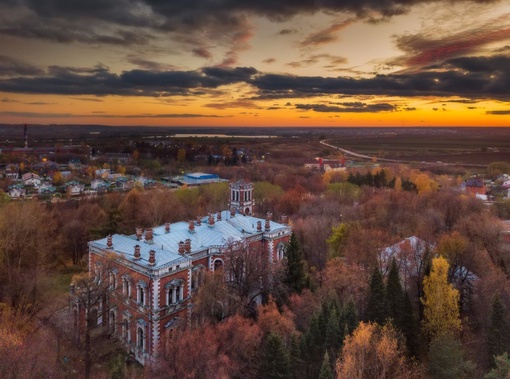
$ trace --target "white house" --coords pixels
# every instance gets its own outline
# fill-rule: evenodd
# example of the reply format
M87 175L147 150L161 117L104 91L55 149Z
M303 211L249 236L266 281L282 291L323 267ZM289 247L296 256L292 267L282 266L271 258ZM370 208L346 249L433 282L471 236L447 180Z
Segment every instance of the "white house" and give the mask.
M27 173L22 175L22 180L24 185L30 185L35 187L36 189L40 185L42 181L39 175L38 175L34 173Z
M13 186L9 189L8 193L9 197L15 199L19 198L27 196L26 195L26 190L20 186Z

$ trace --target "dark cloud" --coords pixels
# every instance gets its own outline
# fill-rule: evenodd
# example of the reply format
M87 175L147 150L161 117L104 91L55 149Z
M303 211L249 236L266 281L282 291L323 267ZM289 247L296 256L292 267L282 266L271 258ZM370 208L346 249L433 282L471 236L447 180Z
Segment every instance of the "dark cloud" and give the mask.
M162 97L176 95L202 95L218 90L218 87L240 83L245 83L252 86L253 99L303 98L323 95L390 96L422 96L463 97L457 102L467 102L463 99L489 99L510 100L510 57L502 56L491 57L469 57L450 59L439 65L430 66L417 73L397 73L386 75L377 75L368 78L305 76L297 76L282 74L262 73L251 67L207 67L200 70L186 71L172 70L164 71L132 70L117 74L113 73L106 67L101 65L91 68L74 68L53 66L49 68L45 75L33 76L19 76L0 80L0 92L81 95L121 95Z
M321 95L341 94L346 95L382 95L405 96L458 96L475 98L509 99L510 95L507 90L510 85L510 57L501 56L491 57L468 57L451 59L439 65L432 66L420 72L383 75L376 75L370 78L333 77L310 77L272 74L258 75L251 82L259 91L259 97L268 99L273 98L305 97Z
M314 54L316 55L311 55L305 59L298 61L287 63L288 66L296 68L310 65L315 64L321 61L325 60L329 63L324 68L335 68L339 65L347 63L347 59L343 57L326 54Z
M11 99L6 97L5 97L1 100L0 100L1 102L6 103L18 103L21 101Z
M197 47L193 49L192 50L193 55L206 59L208 59L212 58L212 54L207 48L203 47Z
M393 111L397 110L393 105L386 103L373 104L355 103L343 103L347 105L341 106L335 106L320 104L296 104L296 109L307 110L312 110L316 112L323 112L346 113L373 113Z
M5 76L25 75L24 76L40 75L44 73L42 69L33 65L27 63L20 60L5 56L0 55L0 77Z
M422 34L409 34L395 37L395 41L398 48L408 54L390 63L407 66L416 66L420 67L443 61L447 59L457 57L478 51L481 47L489 45L489 44L510 39L510 28L502 28L497 22L469 29L456 34L444 36L438 39L435 35L435 30L431 32Z
M220 109L242 108L247 109L262 109L256 104L252 101L248 100L237 100L235 101L225 102L221 102L205 104L204 106L209 108Z
M286 35L293 34L297 32L295 29L283 29L278 32L279 35Z
M142 69L153 71L160 71L172 69L176 69L177 67L173 65L162 63L157 62L149 60L139 57L135 55L130 55L127 57L127 61L132 64L137 66Z
M157 34L170 32L181 33L185 35L192 33L206 34L213 38L224 37L229 41L231 31L247 30L246 15L256 15L266 17L274 21L286 20L298 14L309 14L322 11L329 12L344 12L373 19L384 18L408 12L412 6L423 3L440 2L440 0L262 0L218 0L214 1L192 0L88 0L11 0L0 5L0 34L28 38L41 39L63 43L78 42L95 44L99 43L119 45L145 45ZM328 41L328 35L318 36L311 38L309 43L323 43ZM450 0L450 2L492 2L498 0ZM293 31L288 29L279 34L288 34Z
M486 111L486 114L493 115L510 115L510 110L495 110L491 111Z
M310 35L304 40L300 42L300 46L305 48L312 47L316 47L325 44L331 43L337 41L339 37L339 32L343 29L352 23L351 19L343 22L334 24L329 27L318 32L314 33Z
M268 58L262 61L262 62L267 64L271 64L277 61L276 60L275 58Z

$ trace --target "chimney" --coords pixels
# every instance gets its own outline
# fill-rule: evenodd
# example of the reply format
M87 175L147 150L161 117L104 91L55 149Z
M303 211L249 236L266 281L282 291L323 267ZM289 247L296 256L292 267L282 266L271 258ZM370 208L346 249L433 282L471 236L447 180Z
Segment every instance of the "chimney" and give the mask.
M272 221L273 214L271 212L267 212L266 219Z
M217 214L217 221L221 221L222 219L221 211L218 211Z
M169 233L170 231L170 223L166 222L165 225L165 233Z
M181 256L182 255L184 254L186 249L185 248L185 243L182 241L180 241L178 245L179 246L178 248L178 252Z
M152 228L147 228L145 232L145 240L149 243L151 243L153 239L153 232Z
M257 230L258 232L262 231L262 223L261 221L257 221Z
M155 251L154 250L150 250L149 255L149 264L150 266L154 266L156 262L155 253Z
M270 221L272 214L268 212L266 216L265 225L265 231L269 231L270 229Z
M189 231L190 233L194 233L195 228L194 221L192 220L190 221L189 222Z
M187 253L191 253L191 241L190 239L186 239L185 242L185 249Z
M287 215L281 215L281 222L284 224L288 224L289 219Z
M110 235L112 234L108 235L107 240L107 246L110 250L113 246L112 235Z
M208 219L208 226L213 227L215 223L214 217L212 213L210 213Z
M142 237L142 228L138 227L135 230L137 240L140 240Z
M201 226L201 217L199 216L197 216L197 221L196 219L197 226Z
M230 210L230 215L231 217L235 217L235 210L236 209L232 208Z
M141 258L140 245L136 244L138 245L135 245L134 254L134 258L135 260L139 260Z

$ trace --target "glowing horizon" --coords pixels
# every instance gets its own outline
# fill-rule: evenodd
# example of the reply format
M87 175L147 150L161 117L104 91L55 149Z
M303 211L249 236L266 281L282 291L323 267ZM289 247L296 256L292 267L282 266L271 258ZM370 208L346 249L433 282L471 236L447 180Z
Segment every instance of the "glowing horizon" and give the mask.
M445 7L438 1L417 0L411 7L406 0L392 0L381 5L378 0L364 0L354 4L344 1L296 3L290 0L283 0L270 7L265 3L219 1L214 3L177 0L170 5L148 0L135 3L125 0L104 0L101 10L83 3L71 4L14 3L0 5L0 39L3 49L0 55L0 124L97 124L119 126L210 126L215 127L270 126L420 127L424 126L453 127L509 126L510 104L510 8L504 1L456 0Z

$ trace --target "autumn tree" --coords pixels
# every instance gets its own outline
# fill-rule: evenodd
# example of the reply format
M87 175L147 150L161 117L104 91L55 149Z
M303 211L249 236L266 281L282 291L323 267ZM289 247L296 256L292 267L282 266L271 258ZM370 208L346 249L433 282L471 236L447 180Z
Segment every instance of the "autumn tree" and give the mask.
M114 289L115 281L111 282L111 273L114 266L116 255L111 253L96 261L95 266L88 272L77 274L72 278L71 285L71 303L76 306L78 314L74 315L79 318L79 312L83 312L85 316L84 335L84 344L83 348L85 371L85 377L89 378L91 374L92 363L92 330L97 326L102 315L99 310L104 309L107 311L104 313L108 315L109 297L110 292ZM103 325L108 325L108 319L102 319ZM76 326L79 328L79 321Z
M376 378L381 379L406 379L415 377L418 371L408 363L406 359L406 351L398 332L390 325L381 326L375 323L365 323L361 322L357 329L349 336L345 339L341 354L336 366L337 379L372 379Z
M446 334L454 334L461 329L461 322L459 316L459 292L447 281L449 264L442 256L432 259L432 268L429 276L424 278L424 295L421 299L424 309L424 314L423 327L427 335L433 339L438 336Z
M245 241L229 241L223 252L225 258L224 269L226 281L230 292L237 300L237 310L244 314L253 314L255 311L255 299L267 297L275 283L272 280L277 279L270 274L270 269L266 253L259 247L251 246Z
M54 215L47 211L42 204L34 202L28 203L10 203L4 206L0 215L0 302L5 302L17 312L34 314L39 310L43 300L41 296L41 281L43 277L44 269L49 262L58 259L60 252L60 239L57 233Z

